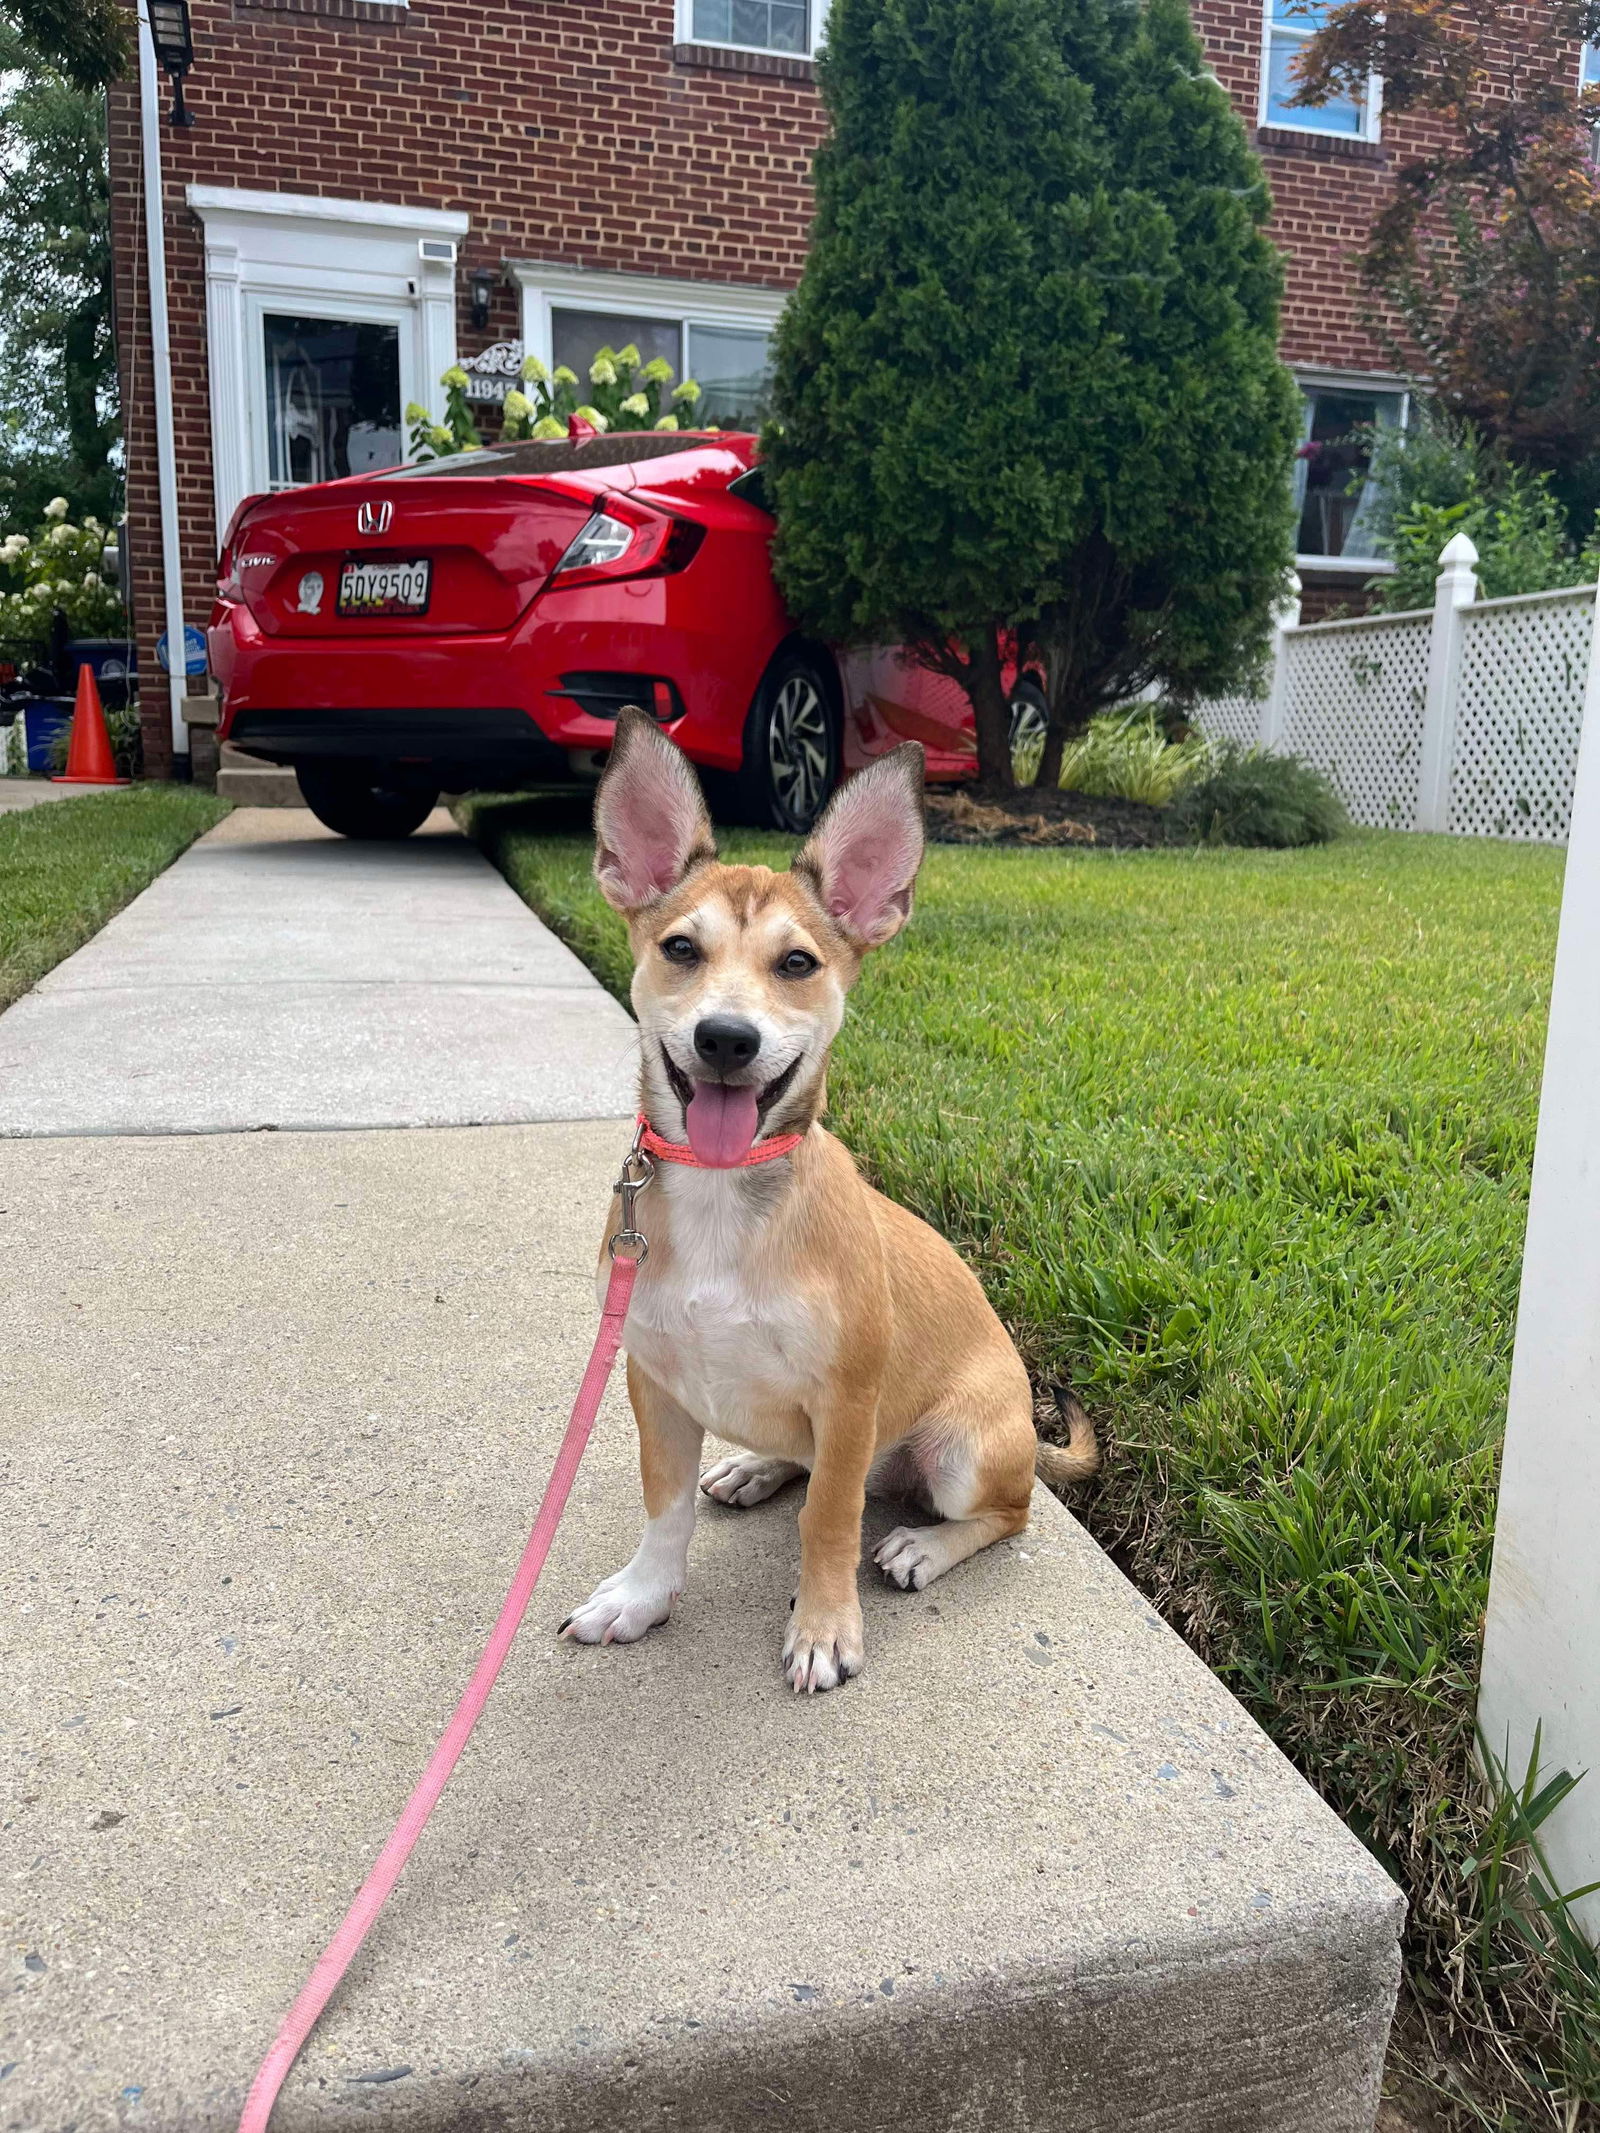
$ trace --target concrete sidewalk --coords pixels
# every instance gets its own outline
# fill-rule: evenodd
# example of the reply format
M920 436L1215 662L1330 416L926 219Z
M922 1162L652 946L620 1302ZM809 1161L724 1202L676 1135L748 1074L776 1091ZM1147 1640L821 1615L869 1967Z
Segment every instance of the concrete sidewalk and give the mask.
M0 1917L9 1990L0 1998L0 2133L225 2133L261 2053L386 1835L473 1666L522 1544L595 1329L594 1253L631 1106L632 1023L450 829L383 851L326 839L304 817L236 815L0 1022L0 1488L9 1515L0 1582L13 1624L0 1717ZM1192 1654L1043 1491L1029 1533L911 1596L863 1575L869 1667L845 1692L797 1702L777 1664L797 1558L795 1491L748 1513L705 1507L687 1595L669 1628L612 1651L557 1645L554 1623L632 1551L640 1514L633 1431L618 1380L519 1646L414 1862L285 2089L274 2127L469 2133L1369 2133L1397 1973L1400 1899L1382 1873ZM550 1120L444 1133L336 1130L510 1117Z
M797 1554L794 1491L753 1512L703 1510L690 1591L669 1628L611 1651L556 1644L554 1623L633 1548L639 1509L631 1424L614 1389L521 1643L417 1858L290 2082L277 2126L700 2133L1091 2129L1098 2133L1367 2133L1395 1977L1399 1898L1369 1857L1062 1510L1041 1493L1033 1530L919 1595L892 1593L864 1573L869 1667L845 1692L796 1701L777 1665ZM231 2126L257 2058L384 1837L472 1666L523 1539L594 1326L593 1250L625 1126L603 1123L451 1133L27 1141L0 1153L10 1340L0 1354L11 1532L0 1581L16 1613L3 1722L8 1992L0 2022L4 2133L208 2133Z
M230 816L0 1020L0 1136L462 1125L618 1115L632 1108L636 1079L634 1025L441 811L406 843L359 845L332 836L305 813L244 809Z

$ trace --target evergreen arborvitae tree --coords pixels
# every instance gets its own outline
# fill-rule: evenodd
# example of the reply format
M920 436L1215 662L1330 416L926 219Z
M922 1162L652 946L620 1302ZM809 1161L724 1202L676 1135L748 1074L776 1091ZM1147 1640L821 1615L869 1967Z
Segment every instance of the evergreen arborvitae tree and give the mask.
M1154 681L1180 694L1223 686L1261 642L1289 555L1293 386L1275 356L1278 262L1262 234L1267 192L1224 91L1207 75L1179 0L835 0L819 76L834 126L816 164L817 217L807 270L779 328L769 462L780 520L774 562L789 603L819 633L844 641L896 641L963 684L973 702L983 780L1011 783L1002 657L1008 631L1045 663L1053 721L1041 776L1054 778L1063 734Z

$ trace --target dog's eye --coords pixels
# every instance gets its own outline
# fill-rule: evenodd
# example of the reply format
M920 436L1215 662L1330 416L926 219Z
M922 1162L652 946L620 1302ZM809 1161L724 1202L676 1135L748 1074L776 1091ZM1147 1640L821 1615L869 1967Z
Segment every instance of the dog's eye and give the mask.
M820 968L819 959L805 951L797 949L789 952L777 965L778 974L791 978L806 978Z
M694 942L688 936L676 935L665 938L659 945L662 953L669 961L684 965L690 964L698 960L698 952Z

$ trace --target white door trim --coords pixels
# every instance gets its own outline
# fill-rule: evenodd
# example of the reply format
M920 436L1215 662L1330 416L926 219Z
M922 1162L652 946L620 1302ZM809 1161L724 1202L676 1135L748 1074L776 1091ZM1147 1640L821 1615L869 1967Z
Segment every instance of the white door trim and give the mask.
M470 222L465 212L206 185L190 185L186 197L205 230L207 329L217 539L242 498L264 484L265 454L257 373L260 316L266 304L293 306L311 315L393 318L402 325L401 390L442 416L444 395L436 380L455 359L455 254Z

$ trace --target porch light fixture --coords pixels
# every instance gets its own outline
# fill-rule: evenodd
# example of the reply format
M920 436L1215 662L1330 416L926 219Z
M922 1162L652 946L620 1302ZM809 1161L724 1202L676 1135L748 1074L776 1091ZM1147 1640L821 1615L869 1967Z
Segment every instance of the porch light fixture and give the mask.
M483 331L488 326L494 285L492 273L485 269L478 269L472 273L469 279L471 324L474 330ZM179 4L184 4L184 0L179 0Z
M153 47L157 60L173 83L173 100L168 122L175 127L191 127L197 122L184 103L183 78L192 65L194 54L188 0L146 0Z

